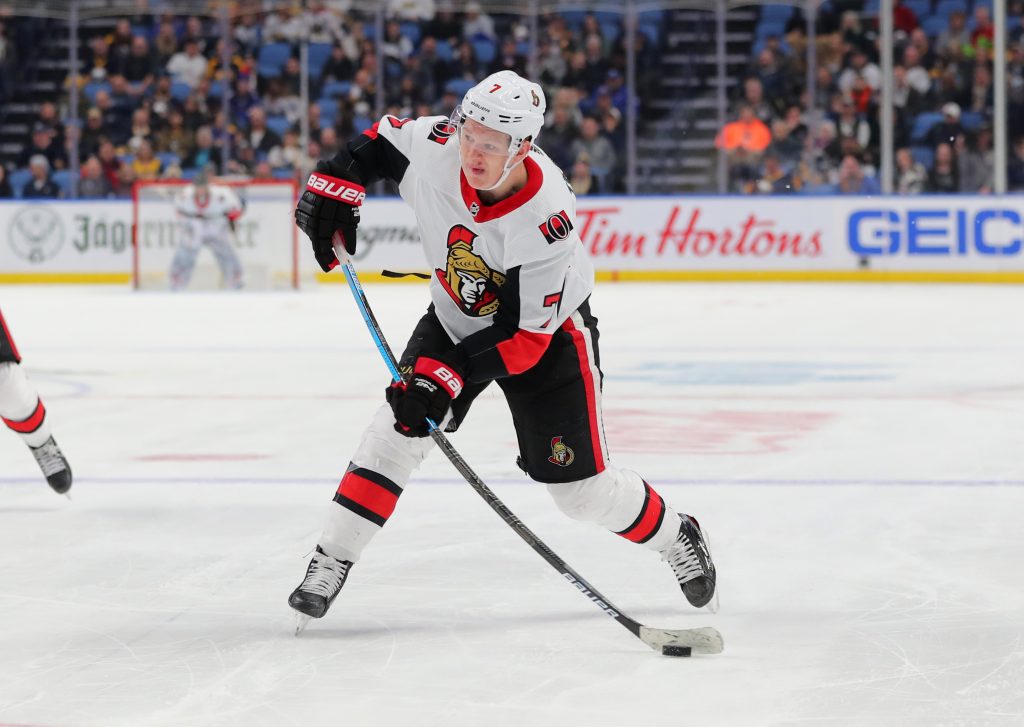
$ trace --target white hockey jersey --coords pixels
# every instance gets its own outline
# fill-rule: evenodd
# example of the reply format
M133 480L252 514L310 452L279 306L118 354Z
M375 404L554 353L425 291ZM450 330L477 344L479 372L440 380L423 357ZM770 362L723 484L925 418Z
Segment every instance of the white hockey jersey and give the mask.
M432 270L430 292L438 318L468 364L466 379L476 382L518 373L533 366L546 349L551 336L592 293L594 278L593 265L575 229L575 198L560 169L539 149L533 149L523 162L527 172L527 184L512 196L493 205L484 205L461 171L458 146L446 116L424 117L414 120L386 116L364 135L371 141L357 141L348 146L360 169L379 164L386 168L376 174L397 181L400 195L415 211L426 256Z
M197 196L195 185L185 186L175 200L175 208L184 229L186 239L196 244L208 239L226 239L230 233L229 222L238 219L244 211L244 206L235 191L227 186L213 184L208 187L208 194L204 200Z

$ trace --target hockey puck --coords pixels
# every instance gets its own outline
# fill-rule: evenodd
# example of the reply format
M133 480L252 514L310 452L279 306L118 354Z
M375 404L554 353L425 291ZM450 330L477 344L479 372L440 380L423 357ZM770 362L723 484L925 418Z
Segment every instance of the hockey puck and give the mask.
M687 646L669 644L662 647L662 654L666 656L681 657L691 657L691 647Z

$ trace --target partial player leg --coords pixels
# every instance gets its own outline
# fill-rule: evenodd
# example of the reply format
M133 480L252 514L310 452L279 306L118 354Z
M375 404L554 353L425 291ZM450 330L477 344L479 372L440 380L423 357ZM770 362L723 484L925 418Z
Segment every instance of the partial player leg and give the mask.
M367 429L334 496L319 544L304 580L289 597L289 606L311 618L322 618L342 587L353 564L359 560L364 549L390 518L411 475L433 448L433 440L428 437L417 438L404 436L395 430L395 418L389 405L385 404L379 408ZM418 324L401 359L399 368L410 367L421 352L445 351L452 343L431 310ZM450 429L457 428L475 399L485 386L466 386L443 425Z
M205 242L214 254L222 276L223 287L231 289L239 289L243 287L243 270L236 252L232 247L230 239L220 238L207 238Z
M636 473L610 465L601 420L601 375L598 365L596 322L585 305L553 335L548 351L533 369L514 379L500 382L511 407L520 445L520 465L532 479L545 483L558 508L571 518L594 523L626 539L660 553L669 563L688 602L699 607L709 602L714 594L715 570L696 521L669 508L659 493Z
M20 357L1 314L0 315L0 417L6 426L17 433L29 447L49 484L55 491L62 494L68 491L72 482L71 470L63 454L52 436L44 405L20 365Z

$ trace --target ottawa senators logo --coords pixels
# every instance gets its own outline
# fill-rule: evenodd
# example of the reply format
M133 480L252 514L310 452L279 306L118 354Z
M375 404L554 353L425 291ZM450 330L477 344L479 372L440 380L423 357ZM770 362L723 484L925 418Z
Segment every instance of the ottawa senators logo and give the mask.
M441 145L445 145L449 139L456 133L456 127L444 121L439 121L433 125L428 135L428 139Z
M568 237L570 232L574 229L571 220L564 210L557 213L550 215L544 223L539 226L539 229L546 240L550 244L564 240Z
M463 225L456 225L449 230L447 242L448 252L445 270L436 269L435 274L443 287L466 315L474 317L482 317L490 315L497 310L499 303L496 291L505 283L505 275L491 269L483 259L473 251L473 243L478 236Z
M532 88L531 90L532 103L534 107L540 107L540 99L536 92Z
M562 442L563 436L557 436L552 438L551 443L552 454L548 459L550 463L563 467L568 467L574 462L574 454L573 450Z

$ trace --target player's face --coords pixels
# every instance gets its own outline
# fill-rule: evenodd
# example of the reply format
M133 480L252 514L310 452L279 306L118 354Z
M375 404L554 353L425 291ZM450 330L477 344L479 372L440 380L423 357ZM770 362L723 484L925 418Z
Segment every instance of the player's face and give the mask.
M510 137L506 134L491 129L471 119L467 119L462 125L460 133L460 154L462 169L470 185L476 189L486 189L498 182L504 172L505 165L509 160Z

